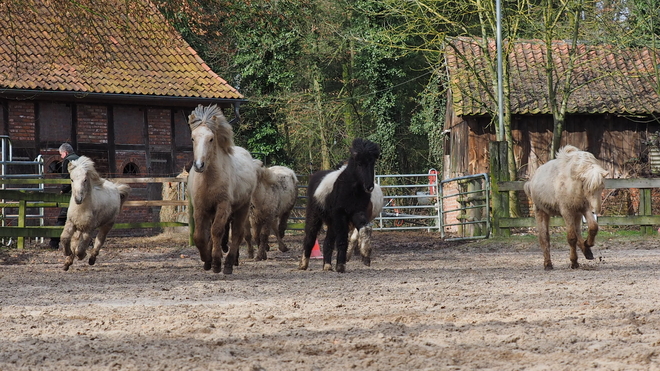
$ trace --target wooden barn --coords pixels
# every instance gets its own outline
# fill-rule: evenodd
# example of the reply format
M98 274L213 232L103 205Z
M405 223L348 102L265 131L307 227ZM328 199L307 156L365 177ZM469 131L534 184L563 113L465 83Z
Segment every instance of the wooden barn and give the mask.
M609 46L593 46L578 44L579 50L571 83L574 89L567 102L567 117L561 145L570 144L594 154L614 178L651 176L660 173L660 158L658 150L658 134L660 130L660 83L659 79L660 55L644 48L632 49L621 49ZM446 142L443 179L489 172L489 142L496 140L494 123L490 113L497 112L493 89L485 90L479 81L493 81L483 57L482 49L474 39L454 39L452 47L447 47L446 60L449 83L447 111L445 122ZM545 73L545 45L541 40L517 41L507 57L509 71L512 130L518 179L525 179L539 166L548 161L553 133L553 118L548 104L547 81ZM561 84L565 81L570 43L558 41L553 44L553 54L556 65L556 80ZM488 44L491 55L495 55L495 45L492 41Z
M192 146L186 117L197 105L217 104L228 111L230 119L238 117L238 107L245 100L239 92L211 70L199 56L168 23L155 7L148 0L132 1L108 0L90 3L100 9L88 9L76 2L30 0L4 7L0 26L0 133L11 140L14 160L32 160L41 154L47 170L52 163L61 161L57 150L62 142L71 142L77 153L93 158L101 175L108 177L137 176L171 176L177 174L191 158ZM156 190L153 195L141 195L149 199L157 199L161 194ZM145 220L150 216L135 215L136 219Z

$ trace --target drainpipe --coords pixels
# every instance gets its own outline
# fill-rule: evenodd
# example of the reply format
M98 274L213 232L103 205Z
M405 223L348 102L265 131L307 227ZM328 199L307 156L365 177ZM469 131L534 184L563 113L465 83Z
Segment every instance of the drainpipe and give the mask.
M240 102L234 102L233 104L235 117L229 121L229 124L233 126L233 125L238 123L241 119L239 110L240 106Z

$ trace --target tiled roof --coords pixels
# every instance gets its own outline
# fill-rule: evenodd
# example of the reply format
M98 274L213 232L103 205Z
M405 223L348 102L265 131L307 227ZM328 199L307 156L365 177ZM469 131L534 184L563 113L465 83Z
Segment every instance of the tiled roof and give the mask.
M104 9L78 9L77 18L81 13L84 20L78 21L69 10L61 9L62 4L75 4L79 2L65 2L45 0L25 0L26 5L9 12L0 5L0 12L4 13L0 18L0 92L11 92L7 89L61 92L121 94L147 96L207 98L214 99L243 99L242 95L211 70L198 55L175 31L153 5L146 0L142 2L118 0L90 1L92 7L103 5Z
M579 51L571 84L574 90L568 98L567 113L586 113L647 114L660 112L660 97L654 88L660 90L660 86L657 77L660 60L660 54L653 55L648 49L622 49L609 46L590 46L578 44ZM482 50L474 39L459 38L451 41L459 52L448 46L446 50L446 61L452 93L454 111L459 115L487 115L489 106L494 111L496 107L493 90L490 86L488 91L477 81L480 79L489 85L492 75L482 59ZM547 99L547 82L545 72L545 44L538 40L516 42L512 52L508 55L511 90L511 109L514 114L551 114ZM564 84L568 61L568 51L572 44L562 41L553 42L553 55L557 73L555 77L559 84ZM475 64L480 72L478 78L466 67L466 59ZM489 49L494 57L496 54L494 41L489 41Z

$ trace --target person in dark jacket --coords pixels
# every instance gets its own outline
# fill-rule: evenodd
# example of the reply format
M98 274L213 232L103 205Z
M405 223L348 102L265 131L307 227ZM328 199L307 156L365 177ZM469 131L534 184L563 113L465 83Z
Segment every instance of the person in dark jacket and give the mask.
M70 143L63 143L59 148L59 154L63 160L61 166L62 179L71 179L68 170L68 165L70 161L76 160L80 157L75 152ZM59 215L57 219L56 226L64 226L67 218L67 208L61 208ZM49 246L54 249L59 248L60 237L53 237L50 241ZM60 194L67 194L71 192L71 184L63 184L60 191Z

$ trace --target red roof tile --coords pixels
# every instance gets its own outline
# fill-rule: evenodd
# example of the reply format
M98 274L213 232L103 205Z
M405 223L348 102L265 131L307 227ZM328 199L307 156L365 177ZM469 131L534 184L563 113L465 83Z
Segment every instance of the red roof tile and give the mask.
M147 2L143 3L139 13L132 13L124 7L128 4L134 9L136 3L119 0L90 1L91 5L104 3L103 18L91 12L82 12L92 21L94 28L85 28L56 6L62 3L45 0L28 0L26 5L7 16L0 17L0 89L32 89L48 91L78 91L88 93L107 93L223 99L243 99L242 95L211 70L188 44L172 28L153 5ZM113 9L117 12L111 15L108 9Z
M571 86L575 89L569 97L567 108L568 113L596 113L643 114L660 113L660 97L656 89L660 87L657 77L660 60L660 54L655 55L648 49L624 49L606 45L590 46L580 44ZM446 61L452 93L454 109L457 115L485 115L496 110L493 89L490 85L486 90L478 79L488 83L491 79L491 69L484 63L482 50L475 39L460 38L452 40L452 45L446 48ZM545 57L545 45L541 40L517 41L508 57L511 88L511 109L514 114L550 114L547 98L547 82L544 69ZM562 84L565 79L568 62L569 43L562 41L553 42L553 54L556 67L558 83ZM478 78L466 66L466 62L476 66L480 72ZM495 56L495 41L489 41L488 46L490 53Z

